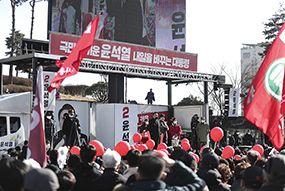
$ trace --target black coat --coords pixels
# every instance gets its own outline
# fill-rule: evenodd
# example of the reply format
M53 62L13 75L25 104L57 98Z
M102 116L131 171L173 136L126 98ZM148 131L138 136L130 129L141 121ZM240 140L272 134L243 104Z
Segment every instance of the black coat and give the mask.
M203 167L201 167L197 173L197 175L205 181L210 191L230 191L230 188L225 185L221 180L221 176L217 169L213 168Z
M149 127L151 138L152 139L155 141L156 145L156 147L159 143L160 139L160 124L159 119L155 119L153 118L149 120Z
M92 190L92 186L91 182L101 176L101 173L94 167L91 164L87 163L80 163L71 171L74 175L76 179L76 183L74 189L71 191L83 191Z
M118 184L123 184L125 183L127 179L126 179L113 168L107 168L103 171L105 172L97 179L92 182L92 190L95 191L112 191L114 187Z

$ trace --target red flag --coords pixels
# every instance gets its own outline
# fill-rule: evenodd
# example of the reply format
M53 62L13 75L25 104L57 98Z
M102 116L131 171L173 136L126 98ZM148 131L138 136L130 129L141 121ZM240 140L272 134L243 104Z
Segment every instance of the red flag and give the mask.
M281 100L283 85L284 68L285 58L285 27L284 23L281 29L275 40L271 46L267 54L254 79L251 84L248 94L244 102L244 115L246 119L247 119L261 130L262 132L268 136L271 142L276 149L280 150L284 143L283 116L285 115L280 112L281 106Z
M79 71L79 67L81 62L86 55L90 48L93 44L98 25L100 15L97 15L95 19L88 25L84 33L75 46L67 58L64 62L62 61L57 60L56 63L57 66L60 67L56 75L51 82L50 86L46 89L50 92L54 89L57 89L65 78L75 75Z
M42 66L40 66L37 77L37 84L32 115L32 119L31 123L29 141L28 146L27 159L31 158L38 162L41 166L41 167L45 167L47 163L46 154L46 145L45 141L44 124L44 114L43 93L44 90L43 85L43 71Z

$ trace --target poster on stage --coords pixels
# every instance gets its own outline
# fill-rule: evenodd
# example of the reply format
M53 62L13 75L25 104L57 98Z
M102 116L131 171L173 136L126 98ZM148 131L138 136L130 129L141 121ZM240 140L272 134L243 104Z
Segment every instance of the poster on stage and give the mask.
M55 103L56 97L55 99L56 91L54 91L50 93L48 92L47 87L49 87L50 84L55 75L55 73L53 72L48 72L44 71L43 74L43 78L44 94L44 111L54 111L55 109Z
M186 9L186 0L101 0L50 0L48 23L48 31L50 31L78 35L82 35L88 24L97 14L101 14L100 20L96 36L96 38L119 41L160 48L185 52L186 33L185 29Z
M116 104L115 107L115 144L116 144L121 141L126 141L130 143L132 146L133 142L133 138L132 140L133 135L138 131L136 131L137 117L136 115L137 111L137 105L123 104Z

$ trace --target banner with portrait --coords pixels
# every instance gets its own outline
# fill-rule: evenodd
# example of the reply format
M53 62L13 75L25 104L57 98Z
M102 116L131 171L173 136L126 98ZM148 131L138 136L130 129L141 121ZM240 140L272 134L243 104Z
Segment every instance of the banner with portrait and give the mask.
M97 33L96 38L125 42L165 49L181 51L185 52L185 36L186 0L51 0L51 5L49 9L49 19L48 30L50 31L70 34L81 35L90 22L94 19L97 14L101 14L100 20Z

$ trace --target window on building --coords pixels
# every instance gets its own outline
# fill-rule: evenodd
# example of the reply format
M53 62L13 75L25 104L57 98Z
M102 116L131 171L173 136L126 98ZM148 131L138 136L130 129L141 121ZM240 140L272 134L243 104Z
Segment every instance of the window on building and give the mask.
M10 117L10 133L14 133L18 131L20 128L20 123L21 125L20 121L20 118L18 117Z
M0 117L0 137L7 135L7 128L6 117Z

